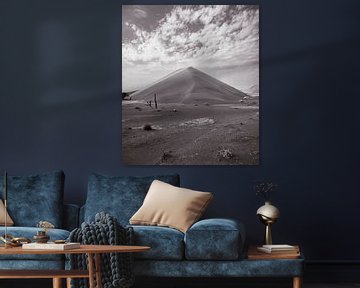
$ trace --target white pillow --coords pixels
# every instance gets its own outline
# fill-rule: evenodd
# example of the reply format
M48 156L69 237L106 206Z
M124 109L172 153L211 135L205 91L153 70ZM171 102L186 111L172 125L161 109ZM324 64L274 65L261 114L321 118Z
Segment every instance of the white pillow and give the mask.
M151 185L142 205L136 213L130 218L130 224L137 225L164 226L177 229L185 233L190 227L194 223L200 218L213 198L212 192L201 192L183 188L176 187L158 180L154 180Z

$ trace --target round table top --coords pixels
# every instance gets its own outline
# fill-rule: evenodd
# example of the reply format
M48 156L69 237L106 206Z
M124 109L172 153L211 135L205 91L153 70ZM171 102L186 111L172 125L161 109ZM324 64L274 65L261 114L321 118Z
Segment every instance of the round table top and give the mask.
M137 252L143 252L151 249L147 246L138 246L116 245L80 245L80 248L66 250L42 249L37 250L29 249L24 249L21 247L9 247L5 248L4 246L0 247L0 254L40 254L82 254L89 253L87 254L110 253L114 253Z

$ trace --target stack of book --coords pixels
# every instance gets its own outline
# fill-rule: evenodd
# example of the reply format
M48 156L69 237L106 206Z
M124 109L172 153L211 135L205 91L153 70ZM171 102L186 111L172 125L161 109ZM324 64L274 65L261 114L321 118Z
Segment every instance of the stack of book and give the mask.
M257 249L258 251L270 254L297 254L299 253L299 249L298 246L294 246L282 244L280 245L264 245L257 247Z
M254 246L250 247L250 248L248 252L248 259L293 259L298 258L300 257L300 253L299 246L294 246L282 244L280 245L270 245Z

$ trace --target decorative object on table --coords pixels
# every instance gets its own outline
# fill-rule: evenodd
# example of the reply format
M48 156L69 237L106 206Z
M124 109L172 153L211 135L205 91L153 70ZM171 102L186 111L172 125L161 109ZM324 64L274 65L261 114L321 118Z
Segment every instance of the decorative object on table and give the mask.
M38 231L36 235L33 236L33 240L37 243L46 243L48 242L50 238L46 233L45 231Z
M63 244L67 243L66 240L54 240L53 242L56 244Z
M43 228L43 230L38 231L36 235L33 236L33 240L34 239L36 243L46 243L48 242L50 238L48 234L47 236L47 232L49 229L53 229L55 226L51 223L47 221L39 221L39 222L36 227Z
M95 215L95 221L90 223L84 222L81 224L81 228L77 228L72 231L69 236L69 242L79 242L85 245L93 244L96 245L100 244L107 245L134 245L133 227L129 227L125 228L119 224L115 218L104 212L100 212ZM103 287L131 288L134 284L133 263L133 257L132 253L116 253L106 254L101 254L101 276ZM70 269L79 270L87 270L86 261L86 255L80 254L72 254L68 256L70 259ZM82 288L88 288L88 279L72 279L71 283L71 287Z
M257 211L257 214L261 222L266 225L265 230L265 235L264 240L265 244L270 245L272 244L271 225L275 223L280 216L280 213L278 208L271 204L270 200L271 194L279 190L278 185L271 182L261 182L254 186L256 194L263 198L265 201L265 205L261 206Z
M275 253L265 253L258 250L258 248L263 246L250 246L248 250L247 257L247 259L252 260L265 260L284 259L296 259L301 257L300 250L299 246L295 245L294 247L297 249L296 253L292 252L288 253L289 252Z
M25 237L14 237L14 236L10 234L6 234L1 237L0 238L1 241L5 243L5 248L10 247L17 247L21 246L25 243L31 243L31 240Z

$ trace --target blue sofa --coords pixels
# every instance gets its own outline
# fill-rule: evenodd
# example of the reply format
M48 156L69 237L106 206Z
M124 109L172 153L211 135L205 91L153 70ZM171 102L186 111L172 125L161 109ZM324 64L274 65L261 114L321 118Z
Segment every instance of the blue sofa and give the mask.
M259 260L255 261L246 259L245 238L245 230L242 224L235 220L229 219L205 219L194 223L186 233L170 228L154 226L133 226L134 232L135 244L151 246L151 250L144 253L135 253L135 276L163 277L297 277L302 275L303 259L283 260ZM83 221L92 222L96 213L104 211L116 217L120 224L127 227L131 217L140 207L153 180L157 179L176 186L180 185L179 175L165 175L154 177L132 177L108 176L93 174L89 176L88 191L86 202L80 209L75 205L63 205L64 179L64 174L60 171L25 177L9 177L8 202L9 213L16 225L9 228L7 232L17 237L25 237L32 238L39 229L35 227L39 221L46 220L54 224L57 228L49 230L50 239L66 239L73 228L78 227ZM0 255L0 269L65 269L64 257L55 255ZM0 233L4 234L4 228L0 226ZM4 195L1 187L0 189L0 195Z
M64 184L65 177L63 171L55 171L53 172L27 176L8 176L8 213L14 222L13 226L8 227L7 232L15 237L25 237L31 239L41 228L36 227L38 222L44 220L48 221L55 225L55 229L48 229L49 240L67 239L71 230L77 226L79 221L78 216L79 207L77 205L63 204ZM0 269L64 269L65 257L62 255L0 255ZM0 192L1 198L4 198L3 185L0 185ZM0 228L0 235L5 235L5 229L3 225ZM1 175L0 183L3 183L3 178Z
M246 260L245 229L240 222L230 219L205 219L193 224L185 234L175 229L155 226L133 226L135 237L135 245L147 245L151 247L150 251L143 253L135 253L135 274L139 276L162 277L297 277L302 275L303 259L281 260ZM176 186L180 185L179 175L164 175L156 177L134 177L106 176L92 173L89 177L87 199L80 212L80 220L90 222L96 213L103 211L115 216L122 225L129 226L129 219L140 207L153 180L157 179Z

